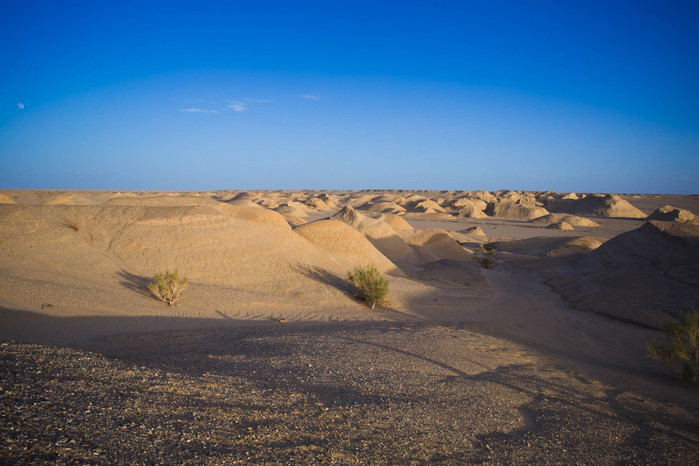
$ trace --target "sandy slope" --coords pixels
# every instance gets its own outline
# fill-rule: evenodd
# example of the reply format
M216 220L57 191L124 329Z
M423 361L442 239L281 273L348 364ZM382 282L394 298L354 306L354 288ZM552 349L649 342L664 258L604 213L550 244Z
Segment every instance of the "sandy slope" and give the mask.
M167 366L189 357L186 348L197 339L202 357L214 350L215 341L191 332L208 328L202 335L277 331L275 326L315 324L308 337L329 348L340 347L383 325L406 325L407 332L383 343L395 349L372 361L368 368L391 364L389 354L407 355L415 343L429 337L440 344L431 348L426 373L435 368L456 367L471 355L481 366L493 363L487 351L509 351L505 366L526 368L512 373L508 389L494 392L492 402L524 407L541 403L556 376L561 386L575 386L581 400L598 397L609 417L639 415L636 425L623 424L621 438L636 445L634 430L642 424L646 436L651 413L680 409L682 421L666 423L667 429L683 433L688 424L699 425L696 390L678 381L671 371L644 357L646 343L663 335L633 322L655 326L666 314L633 313L650 287L630 280L640 268L672 279L667 291L689 303L697 294L691 251L697 242L694 226L674 223L653 234L643 218L616 218L607 214L639 217L669 203L697 213L698 197L589 197L554 193L365 191L361 192L282 191L189 193L139 193L2 191L6 203L0 204L0 340L78 346L129 361L159 356ZM504 432L517 445L530 434L541 441L533 455L517 455L501 441L499 457L463 444L461 460L556 460L545 453L557 428L552 422L539 432L525 419L508 427L485 423L475 428L474 442L491 432ZM391 285L390 306L372 312L355 300L344 278L351 266L373 262L386 272ZM186 297L174 308L152 299L145 286L153 272L176 268L191 279ZM471 256L484 241L497 241L499 265L493 270L480 269ZM530 212L540 212L541 203L554 219L575 213L573 231L545 229L549 221L529 222ZM458 215L465 205L482 207L502 203L502 217L469 218ZM585 445L578 443L571 461L610 460L623 457L618 443L610 449L610 456L585 455ZM604 291L581 306L572 283L590 288L604 283ZM680 452L697 442L694 437L662 437ZM181 348L164 355L155 350L163 338L181 340ZM572 429L580 411L566 414L557 429ZM436 398L452 403L441 385L433 385ZM344 341L324 337L325 332L346 332ZM459 233L473 227L480 227L486 236ZM597 417L587 428L590 433L606 422ZM348 354L361 353L360 344L343 349ZM429 407L440 420L447 408ZM468 332L468 339L455 336L454 327ZM543 383L517 385L516 377ZM489 416L498 410L481 399ZM559 403L551 413L568 411ZM423 383L404 374L406 383ZM630 322L601 317L601 312ZM545 280L563 294L563 298L550 289ZM443 450L429 440L433 453ZM653 411L639 408L658 402ZM674 463L682 455L663 458ZM609 260L617 261L610 276ZM279 345L289 343L285 332ZM647 459L660 457L648 450ZM160 336L158 332L186 331Z

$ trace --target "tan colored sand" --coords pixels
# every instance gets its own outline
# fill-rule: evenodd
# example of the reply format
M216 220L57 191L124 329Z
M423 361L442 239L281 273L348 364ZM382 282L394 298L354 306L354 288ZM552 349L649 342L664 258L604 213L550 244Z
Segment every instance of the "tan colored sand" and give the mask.
M322 248L351 266L375 265L381 272L389 272L400 273L399 269L377 249L369 241L364 235L342 221L333 219L314 221L296 228L293 231L313 244Z
M678 310L696 289L695 232L689 222L648 222L625 218L595 218L597 240L580 231L547 230L529 222L499 218L472 219L468 218L383 217L379 220L348 213L343 226L334 221L323 221L293 230L279 214L259 206L227 204L234 201L262 199L300 209L305 218L329 214L298 206L296 199L322 198L320 192L268 192L136 193L9 191L1 192L18 203L0 206L0 338L57 344L81 344L106 335L229 327L252 321L359 322L391 321L404 325L434 325L465 326L523 346L595 385L601 379L613 390L656 397L683 395L673 373L644 358L646 342L661 335L657 331L595 314L600 309L625 310L614 317L645 322L663 320L671 311L652 308L669 301ZM403 271L403 276L389 275L391 306L372 312L353 298L344 279L352 255L372 249L352 249L362 242L358 233ZM333 192L327 195L339 205L361 205L374 200L402 205L429 200L443 206L463 198L498 200L496 194L484 192ZM176 267L191 280L183 301L173 308L151 298L144 286L154 272ZM471 259L471 253L484 238L462 237L462 246L451 233L477 227L499 243L496 269L482 270ZM633 201L649 211L668 204L693 207L694 197L642 197ZM536 274L508 266L506 262L518 257L559 266ZM53 199L76 200L79 193L86 205L41 205ZM453 356L462 361L470 349L464 346ZM397 228L398 218L414 229ZM568 303L546 285L558 288ZM305 229L316 244L299 234ZM569 303L591 312L572 310ZM520 193L527 200L536 193ZM487 344L485 338L469 344Z

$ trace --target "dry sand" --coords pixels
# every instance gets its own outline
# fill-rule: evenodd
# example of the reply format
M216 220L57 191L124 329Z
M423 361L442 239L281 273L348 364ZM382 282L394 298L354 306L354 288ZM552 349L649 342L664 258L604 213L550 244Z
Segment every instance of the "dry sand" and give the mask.
M698 196L613 196L505 191L373 191L351 192L295 191L224 191L191 193L18 191L0 191L0 329L3 397L0 457L6 462L171 462L398 463L419 462L572 463L655 463L692 464L699 461L699 392L669 369L645 358L645 343L660 338L662 320L699 301L696 261ZM391 282L390 306L372 311L354 299L344 277L353 264L376 262ZM151 298L145 286L153 273L176 267L191 280L185 297L173 308ZM482 242L496 243L498 264L494 270L481 269L471 258ZM667 205L687 211L661 210L649 224L643 217ZM546 227L562 220L573 226L571 231ZM463 217L465 205L484 214ZM483 235L465 233L479 227Z

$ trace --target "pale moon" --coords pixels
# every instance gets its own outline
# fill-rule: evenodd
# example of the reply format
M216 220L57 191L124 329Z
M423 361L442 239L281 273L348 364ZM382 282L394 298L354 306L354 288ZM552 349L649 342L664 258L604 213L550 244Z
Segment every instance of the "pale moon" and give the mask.
M17 106L20 110L25 108L24 104L20 102L20 103L17 104Z

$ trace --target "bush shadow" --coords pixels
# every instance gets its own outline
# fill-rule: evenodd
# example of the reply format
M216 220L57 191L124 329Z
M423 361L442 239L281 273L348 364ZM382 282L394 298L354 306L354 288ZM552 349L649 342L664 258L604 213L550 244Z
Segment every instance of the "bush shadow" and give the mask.
M118 282L126 288L148 297L153 297L149 290L148 285L152 279L151 278L131 273L123 269L116 274L122 279Z

